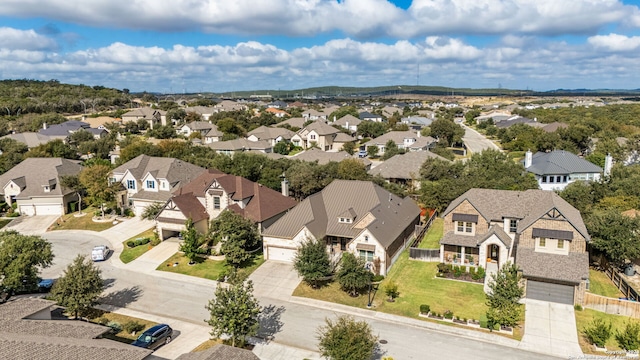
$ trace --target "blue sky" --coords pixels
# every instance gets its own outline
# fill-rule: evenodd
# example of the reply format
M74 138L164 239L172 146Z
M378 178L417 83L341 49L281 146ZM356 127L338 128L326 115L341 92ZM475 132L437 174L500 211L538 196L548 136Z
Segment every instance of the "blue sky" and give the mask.
M258 0L41 0L3 0L0 9L0 78L57 79L61 82L163 92L229 91L259 89L295 89L318 86L416 85L426 85L479 88L483 87L544 90L560 88L640 88L640 0Z

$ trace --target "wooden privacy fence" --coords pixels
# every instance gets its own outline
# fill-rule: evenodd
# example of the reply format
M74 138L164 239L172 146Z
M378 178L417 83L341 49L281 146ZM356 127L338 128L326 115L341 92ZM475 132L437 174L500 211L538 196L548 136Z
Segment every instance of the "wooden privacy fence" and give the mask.
M631 287L615 268L614 266L605 266L605 272L612 281L624 295L628 300L640 301L640 297L636 290Z
M412 244L410 244L410 247L414 247L418 245L422 240L428 229L429 229L433 222L437 217L437 211L434 211L427 221L421 226L416 224L414 232L416 236Z
M633 301L623 300L601 296L586 292L584 298L583 307L603 312L610 314L621 315L636 318L640 318L640 303Z
M440 262L440 249L425 249L413 247L408 250L410 250L409 255L410 259L423 261L428 262Z

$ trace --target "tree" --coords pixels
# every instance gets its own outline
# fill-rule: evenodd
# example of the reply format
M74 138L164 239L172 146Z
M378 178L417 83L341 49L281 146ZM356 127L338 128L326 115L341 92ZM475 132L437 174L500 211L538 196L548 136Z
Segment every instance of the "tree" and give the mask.
M348 292L353 296L358 296L358 290L365 288L371 281L372 277L372 273L365 268L365 261L346 251L342 256L340 267L336 275L343 290Z
M88 199L93 205L98 206L106 202L112 201L117 188L121 184L109 184L108 181L111 170L110 166L102 164L94 164L94 165L83 168L79 174L78 178L81 184L86 190Z
M337 176L339 179L350 180L368 180L370 177L363 163L359 160L354 158L349 158L341 161L338 165L338 171Z
M324 325L318 328L319 349L322 356L334 360L366 360L371 359L377 347L378 338L374 336L371 328L367 322L363 321L356 321L352 316L340 316L334 321L327 318Z
M143 213L142 211L141 217L144 219L150 220L154 220L156 217L160 212L164 206L164 204L160 203L153 203L144 208Z
M618 211L614 210L595 211L588 216L586 222L591 238L591 244L594 248L603 252L609 260L621 268L628 260L632 260L640 257L640 218L634 218L623 215Z
M51 291L51 295L61 306L66 307L67 311L74 314L76 319L80 316L84 316L97 302L97 300L104 290L104 283L101 274L101 270L88 258L78 255L67 268L61 278L56 281Z
M273 149L274 153L280 154L283 155L288 155L290 151L290 143L286 141L280 141L275 145Z
M350 155L352 155L355 153L356 147L355 142L350 141L352 142L347 142L342 146L342 150L346 152Z
M9 290L9 293L23 289L35 289L39 280L38 276L40 269L45 268L51 265L53 260L53 254L51 244L46 240L38 236L29 236L20 234L13 230L0 232L0 287Z
M177 137L177 133L175 129L171 126L165 126L159 125L161 126L156 126L151 130L148 131L147 135L158 139L168 139L175 138Z
M379 151L379 147L375 145L373 145L367 147L367 155L372 158L377 156Z
M327 280L333 271L333 268L326 249L326 245L323 241L311 239L308 238L301 244L296 253L293 264L295 269L305 282L314 288L318 288L320 283Z
M453 145L453 144L462 142L462 137L464 134L464 129L455 123L453 121L441 118L441 119L434 120L430 126L431 132L431 136L435 137L442 141L449 146Z
M611 322L606 322L600 318L595 318L583 331L589 342L599 347L605 347L606 343L612 334L612 326Z
M212 328L211 335L217 338L223 335L229 336L231 341L231 346L243 346L247 336L251 336L256 334L259 327L259 316L262 310L257 300L253 295L253 284L251 280L246 283L239 283L229 287L224 287L219 284L216 289L214 298L209 301L206 307L210 314L210 318L207 322Z
M344 106L332 112L329 116L329 121L334 121L334 117L337 120L349 114L357 118L359 117L359 114L355 106Z
M60 139L56 139L40 145L31 149L23 155L26 157L57 157L69 159L77 159L78 155L75 149L72 148L61 140Z
M386 160L396 155L401 152L399 151L397 144L391 139L386 142L385 147L385 151L383 156L383 160Z
M525 292L519 284L521 276L516 265L507 261L498 272L492 274L487 297L487 305L489 309L486 314L490 330L497 324L511 327L515 326L520 319L522 309L519 301Z
M202 249L200 248L201 244L201 236L198 235L197 231L194 226L192 221L189 217L185 225L185 229L182 233L182 242L180 245L180 249L189 260L189 264L193 264L197 258L199 254L203 253Z
M260 241L260 236L258 233L256 225L249 220L230 210L224 210L218 217L211 222L209 231L210 235L209 237L213 239L215 243L222 241L221 251L225 256L226 261L236 267L240 266L244 262L252 257L251 251L256 249Z
M383 123L367 120L361 122L358 126L357 130L357 134L366 137L376 138L384 134L387 129L387 125Z
M637 351L640 347L640 323L633 321L628 321L626 324L624 329L616 332L615 337L616 341L621 348L627 351Z

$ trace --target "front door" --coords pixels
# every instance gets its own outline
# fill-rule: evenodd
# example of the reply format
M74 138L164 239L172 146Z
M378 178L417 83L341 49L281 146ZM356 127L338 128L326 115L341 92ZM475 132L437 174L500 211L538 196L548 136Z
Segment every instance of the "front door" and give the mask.
M493 262L499 263L499 253L500 251L499 246L495 244L490 244L492 245L488 245L488 252L489 256L488 256L491 260Z

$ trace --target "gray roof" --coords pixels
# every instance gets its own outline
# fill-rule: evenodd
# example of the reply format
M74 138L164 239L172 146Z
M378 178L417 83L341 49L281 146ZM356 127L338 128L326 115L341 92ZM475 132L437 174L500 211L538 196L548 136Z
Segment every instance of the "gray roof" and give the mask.
M162 116L166 115L166 111L157 109L155 109L148 107L145 107L141 108L137 108L130 111L122 115L122 118L129 117L135 117L150 118L157 114L157 115Z
M100 360L105 359L141 360L147 357L151 351L115 341L96 338L109 331L108 327L82 321L66 320L47 320L29 317L37 313L49 312L55 302L36 298L16 298L0 305L0 358L13 360L54 359Z
M7 135L1 138L9 138L21 143L25 144L28 148L32 148L46 143L52 140L52 138L46 135L40 133L32 132L26 132L22 133L19 133Z
M310 132L310 131L314 131L320 135L322 136L335 134L340 132L340 130L339 130L334 127L327 124L323 121L314 121L314 122L308 125L302 130L300 132L304 131L305 129Z
M259 360L259 357L249 350L233 347L219 343L218 345L203 351L187 353L181 355L175 360Z
M379 175L386 179L420 179L420 170L425 161L430 158L434 158L449 162L450 161L430 151L413 151L403 154L398 154L390 158L374 168L368 171L370 175Z
M285 128L278 128L263 126L261 126L251 131L247 135L249 136L254 135L260 140L268 140L275 139L279 137L289 140L296 133L292 131Z
M400 198L372 182L351 180L334 180L320 192L308 197L263 232L263 236L271 236L291 239L305 227L317 238L321 238L327 235L352 238L363 230L354 228L363 217L369 213L375 218L366 227L385 249L419 216L420 209L411 198ZM347 211L356 215L353 223L339 223L338 218Z
M415 139L418 145L422 144L425 146L433 143L437 140L429 136L423 137L418 133L414 131L391 131L371 140L365 144L366 147L375 145L378 146L384 146L389 140L393 140L398 146L404 146L404 139Z
M205 169L187 162L173 158L163 157L153 157L143 154L121 165L112 171L112 173L123 174L128 170L137 180L142 180L143 177L150 173L157 179L165 179L169 182L172 189L185 184L192 180L201 174ZM162 200L167 200L167 197Z
M357 118L350 114L348 114L338 119L331 124L333 125L346 126L347 124L350 126L358 126L362 121L361 119Z
M586 160L585 160L570 152L562 150L555 150L550 152L538 152L534 154L533 153L531 167L530 165L526 170L537 175L565 175L583 173L602 173L603 169L596 165Z
M28 158L23 161L0 176L0 192L4 191L4 186L12 180L23 189L17 197L17 199L44 196L62 196L74 191L61 186L61 176L72 175L76 175L82 170L82 166L75 161L61 158ZM49 193L44 191L44 185L51 186Z
M275 126L280 126L285 124L298 128L303 128L305 123L308 119L301 117L294 117L275 124Z
M311 162L317 161L319 165L323 165L333 161L334 162L339 162L346 159L358 159L367 167L371 166L371 161L366 158L359 158L349 154L345 151L335 152L326 152L316 148L312 148L299 153L292 157L291 159L304 161Z
M68 121L58 124L51 125L44 129L39 130L40 134L48 136L67 136L74 132L84 128L90 128L90 125L87 123L79 121L72 120Z
M580 212L568 203L553 191L537 190L516 191L485 189L471 189L452 201L441 216L445 216L467 199L487 221L501 221L505 218L512 218L521 219L518 223L517 233L521 233L548 212L554 208L560 212L576 230L589 242L590 238Z
M536 120L528 118L522 117L510 118L505 120L497 121L495 117L494 116L494 121L496 121L495 126L498 128L507 128L514 125L518 124L522 124L531 125L539 124Z
M272 148L271 144L267 141L260 140L258 141L251 141L247 139L243 138L240 138L232 140L213 142L205 145L215 150L222 151L239 151L260 150L264 150Z
M524 277L531 278L550 279L578 283L582 280L589 278L589 264L587 252L571 252L567 255L542 253L536 251L532 248L528 248L518 247L515 262L522 271Z
M212 129L215 126L211 123L206 121L194 121L185 125L190 129L194 131L199 131Z
M403 123L410 124L417 124L425 126L430 126L434 119L425 117L415 116L411 116L409 117L401 118L401 122Z

